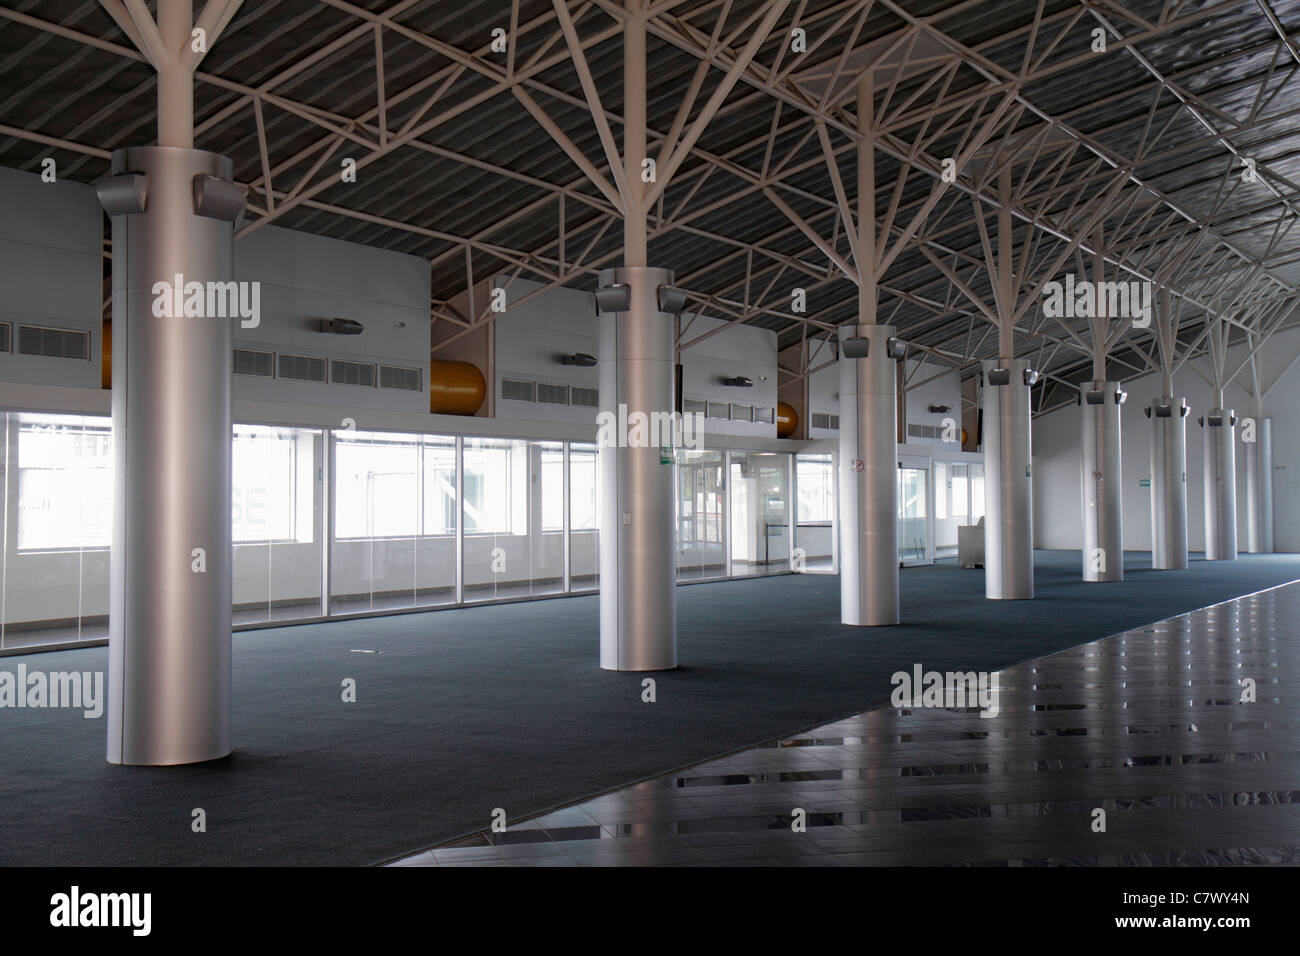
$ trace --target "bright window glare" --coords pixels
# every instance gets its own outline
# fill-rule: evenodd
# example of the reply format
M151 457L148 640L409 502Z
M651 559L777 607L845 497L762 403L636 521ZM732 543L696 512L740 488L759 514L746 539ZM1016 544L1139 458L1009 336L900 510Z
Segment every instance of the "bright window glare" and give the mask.
M835 503L834 496L834 473L831 455L801 455L796 457L796 480L798 499L798 522L803 523L829 523L833 521Z
M44 416L22 417L18 427L18 550L45 550L108 547L111 543L112 519L112 465L111 430L106 420Z

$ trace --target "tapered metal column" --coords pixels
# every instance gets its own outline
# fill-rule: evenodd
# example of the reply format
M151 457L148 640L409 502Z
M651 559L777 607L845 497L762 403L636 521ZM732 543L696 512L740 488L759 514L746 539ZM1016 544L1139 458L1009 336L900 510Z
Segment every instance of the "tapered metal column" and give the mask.
M1205 523L1205 554L1207 560L1235 560L1237 556L1235 464L1235 412L1215 407L1200 419L1203 429L1204 501Z
M1272 456L1271 441L1271 418L1256 418L1254 441L1244 442L1247 522L1247 540L1245 550L1251 553L1272 553L1274 549L1273 534Z
M1127 397L1118 382L1094 381L1080 386L1082 409L1081 507L1083 525L1082 580L1093 582L1123 581L1121 427L1120 408Z
M841 619L843 624L870 626L899 624L898 549L897 545L898 483L895 356L900 354L894 327L875 325L840 327L840 426L839 430L840 490Z
M1029 599L1034 597L1032 505L1030 386L1036 377L1027 360L1019 359L984 360L983 423L986 509L985 530L985 567L986 599Z
M674 314L660 308L660 289L671 289L673 277L669 270L627 266L600 272L598 302L601 308L599 341L601 418L617 424L611 431L601 430L598 457L600 489L600 664L607 670L640 671L676 668L675 506L672 438L663 447L651 424L670 416L674 408ZM637 434L637 415L644 415L647 426Z
M210 760L230 753L230 673L232 594L231 481L232 403L232 318L217 318L209 313L208 284L233 279L233 220L243 205L242 188L231 186L231 160L205 151L179 147L142 147L120 150L112 155L112 177L100 183L100 199L112 217L113 267L112 315L114 374L112 397L116 491L111 572L108 760L112 763L166 765Z
M1188 408L1185 400L1166 396L1153 400L1145 412L1152 422L1150 457L1151 485L1152 566L1156 569L1186 569L1188 565L1187 541L1186 464L1186 419Z

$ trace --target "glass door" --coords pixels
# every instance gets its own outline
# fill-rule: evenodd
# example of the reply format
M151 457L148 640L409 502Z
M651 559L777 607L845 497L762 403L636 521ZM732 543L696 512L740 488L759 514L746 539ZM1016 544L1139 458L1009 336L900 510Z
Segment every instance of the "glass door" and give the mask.
M730 539L732 576L758 575L788 571L790 558L789 499L789 459L787 455L777 453L731 452L730 457Z
M931 466L928 459L903 458L900 462L898 476L899 497L897 535L900 564L908 566L932 563L932 553L929 496Z
M965 462L946 462L938 461L933 464L934 495L933 546L935 559L956 558L958 551L958 528L969 523L969 475L970 465Z
M724 455L719 451L678 449L677 457L678 497L678 552L677 575L679 580L691 580L725 576L728 570L725 549L727 537L725 510Z

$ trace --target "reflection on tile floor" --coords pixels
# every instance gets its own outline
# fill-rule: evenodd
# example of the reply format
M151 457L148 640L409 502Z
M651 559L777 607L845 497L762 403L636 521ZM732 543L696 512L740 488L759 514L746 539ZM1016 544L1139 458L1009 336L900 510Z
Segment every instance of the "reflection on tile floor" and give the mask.
M399 861L396 865L555 866L595 865L847 866L856 865L1130 865L1191 866L1300 863L1300 639L1300 581L1120 634L1000 672L1000 714L982 719L977 709L878 709L633 786ZM806 811L806 831L792 830L795 809ZM1105 810L1105 832L1093 832L1094 810ZM1242 702L1247 679L1255 681L1255 702Z

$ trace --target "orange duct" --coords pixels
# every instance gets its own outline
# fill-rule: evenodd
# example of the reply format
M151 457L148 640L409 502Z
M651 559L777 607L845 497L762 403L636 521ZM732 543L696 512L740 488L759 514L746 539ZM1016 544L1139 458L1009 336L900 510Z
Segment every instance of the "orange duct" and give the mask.
M430 364L430 412L436 414L475 415L486 395L486 385L482 372L474 365L467 362L434 359Z
M786 402L778 402L776 413L777 434L779 438L788 438L794 434L799 424L799 418L795 409Z
M111 389L112 381L112 324L110 319L104 319L102 323L101 344L101 389Z

